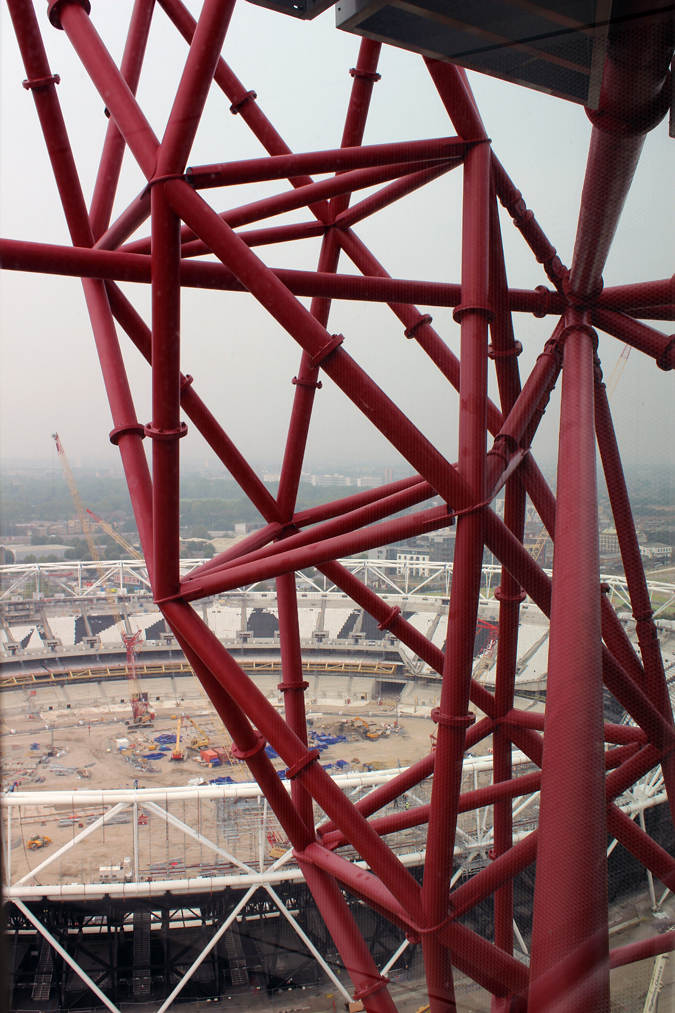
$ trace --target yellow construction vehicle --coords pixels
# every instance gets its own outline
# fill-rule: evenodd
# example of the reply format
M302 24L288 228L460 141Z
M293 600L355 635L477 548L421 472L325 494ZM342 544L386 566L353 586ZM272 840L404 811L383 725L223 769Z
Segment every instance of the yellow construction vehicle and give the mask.
M183 720L190 723L197 733L190 743L191 748L198 750L208 748L211 740L208 734L190 717L186 715L183 715Z
M366 737L372 740L378 739L382 733L381 730L377 729L374 725L370 724L361 716L357 716L352 719L352 724L355 729L357 729L357 722L362 722L365 728L360 729Z
M27 845L29 850L37 850L47 846L53 842L50 837L38 835L34 835L28 840Z

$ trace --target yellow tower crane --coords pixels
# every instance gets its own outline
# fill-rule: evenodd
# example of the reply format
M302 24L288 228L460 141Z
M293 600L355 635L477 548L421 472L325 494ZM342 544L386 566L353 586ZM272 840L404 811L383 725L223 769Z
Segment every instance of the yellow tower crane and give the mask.
M92 559L96 566L112 613L127 653L127 675L132 713L132 721L126 723L131 727L146 726L154 720L154 713L151 712L147 693L141 691L136 664L136 646L142 638L142 631L133 634L126 629L114 596L105 586L105 570L93 537L92 529L80 496L66 455L58 434L54 433L52 437L55 442L58 455L69 489Z
M109 535L133 558L139 561L143 561L143 556L120 534L109 524L97 516L94 512L87 508L86 513Z

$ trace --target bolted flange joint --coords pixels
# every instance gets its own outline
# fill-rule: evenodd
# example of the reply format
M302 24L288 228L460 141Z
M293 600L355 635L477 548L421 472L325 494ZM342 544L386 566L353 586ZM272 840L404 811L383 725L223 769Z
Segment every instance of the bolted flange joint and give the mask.
M533 316L536 318L542 318L548 315L551 292L547 286L543 285L539 285L534 289L541 297L539 307L533 311Z
M400 607L394 606L384 620L380 623L379 623L377 628L382 631L388 631L401 613Z
M488 358L492 360L502 359L512 357L517 357L522 353L523 349L522 343L517 339L511 347L504 349L495 349L492 343L488 345Z
M381 977L381 978L370 985L357 990L353 994L354 1001L358 1001L363 999L377 991L385 987L390 983L390 979L384 976Z
M251 101L255 101L257 98L257 93L251 90L246 93L238 102L234 103L230 106L230 112L234 115L238 114L246 102Z
M598 335L596 331L587 321L590 317L590 313L582 308L569 308L564 317L568 322L562 331L556 343L558 349L562 349L567 338L572 333L583 333L590 337L592 341L594 355L597 353L598 345Z
M22 82L23 89L32 90L46 86L50 84L59 84L61 80L59 74L56 74L34 79L27 79Z
M443 714L439 708L434 708L431 712L431 719L436 723L447 727L459 729L466 729L475 723L476 716L473 712L465 715L455 715Z
M598 287L591 293L583 297L579 297L571 290L571 272L568 270L562 278L562 287L564 295L566 296L571 307L581 310L595 302L603 291L604 285L604 281L601 277Z
M421 315L418 320L404 331L404 336L408 339L414 338L418 329L423 326L431 324L433 319L430 314Z
M292 780L299 776L310 764L318 759L320 755L320 751L317 749L310 750L294 764L286 770L286 776L288 780Z
M48 17L52 26L60 30L63 30L60 17L61 13L65 6L71 3L77 4L82 7L86 14L90 15L91 6L89 0L50 0L48 7Z
M352 78L361 78L375 82L381 81L381 74L375 71L370 71L357 68L350 68L349 73Z
M330 339L309 361L309 367L313 369L318 368L331 355L338 349L344 340L343 334L332 334Z
M258 753L263 751L267 743L265 738L261 732L254 730L257 740L254 746L247 750L240 749L236 744L233 743L232 752L235 757L240 760L245 761Z
M468 313L472 313L480 315L486 318L491 323L495 315L493 310L490 306L477 304L460 304L453 309L453 319L456 323L460 324L464 315Z
M114 445L118 445L120 438L125 435L137 435L144 439L145 437L145 427L139 423L131 423L119 426L112 430L109 435L110 442Z
M144 426L144 434L150 438L164 441L168 441L182 438L187 435L188 428L186 422L181 422L179 426L175 429L165 429L154 427L150 422Z

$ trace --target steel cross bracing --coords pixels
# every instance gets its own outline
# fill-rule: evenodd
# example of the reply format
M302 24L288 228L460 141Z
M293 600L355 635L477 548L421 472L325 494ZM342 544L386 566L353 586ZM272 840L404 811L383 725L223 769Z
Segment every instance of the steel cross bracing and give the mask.
M608 952L606 869L607 833L615 837L668 887L675 883L675 862L613 801L659 762L672 808L675 730L653 618L597 352L596 326L671 369L674 361L673 338L635 319L673 319L672 295L668 281L602 289L602 273L646 134L668 110L673 21L665 18L646 32L610 31L599 108L590 114L593 126L573 262L567 271L493 151L463 70L428 59L427 67L455 133L435 140L361 146L380 45L365 39L360 46L340 149L293 154L221 56L235 0L205 0L197 23L179 0L158 1L190 48L163 137L157 138L135 96L150 26L153 0L136 0L119 69L97 32L88 0L50 0L49 19L70 41L111 116L91 205L87 208L31 0L7 0L72 240L72 248L4 239L1 250L5 268L81 277L113 419L112 441L119 447L155 598L282 827L360 998L370 1013L394 1010L393 999L344 901L343 888L377 909L423 947L431 1013L455 1009L453 971L467 974L492 994L495 1011L609 1011L610 967L673 948L673 932ZM294 572L313 565L443 675L435 751L360 803L350 803L308 751ZM273 498L180 366L180 286L246 290L301 348L278 496ZM459 462L451 465L360 366L328 325L332 298L387 301L412 338L459 393ZM305 512L294 507L315 394L328 377L414 468L415 477ZM463 231L460 284L399 281L390 276L353 229L361 220L459 165L463 165ZM400 613L334 560L451 523L457 530L445 656L410 627ZM268 524L259 533L181 578L179 559L179 446L187 431L183 413L204 437ZM208 628L191 605L206 596L276 577L286 716L284 720ZM495 805L493 862L467 882L453 888L453 852L464 750L491 733L494 741L495 780L504 783L504 800ZM551 619L545 738L513 704L519 605L527 593ZM370 815L433 771L424 879L421 887L382 838ZM268 156L187 168L187 159L213 82L263 145ZM596 440L610 496L640 647L636 653L605 595L598 571ZM495 695L470 679L484 546L502 562ZM527 292L508 288L496 201L505 206L554 288ZM510 797L521 794L510 766L513 745L542 768L538 831L513 844ZM557 501L527 450L563 366ZM512 877L537 859L530 969L514 958ZM254 252L255 245L322 236L317 273L269 269ZM519 376L513 312L554 315L551 336L528 378ZM123 330L151 364L152 420L144 427L137 417L118 342ZM200 194L209 187L276 179L289 179L293 189L219 214ZM555 543L553 575L549 578L522 547L526 491ZM148 184L111 223L123 154L127 146ZM459 360L414 303L452 306L462 334ZM494 943L460 924L459 914L494 896ZM311 222L237 234L233 228L306 206ZM603 725L603 682L635 721L619 735ZM135 310L116 282L127 280L151 284L152 326ZM269 741L288 765L289 797L263 750ZM367 872L333 850L344 838L367 865ZM489 358L494 361L500 405L487 399ZM345 253L364 277L338 274L339 254ZM506 499L503 521L489 506L504 483ZM397 515L438 494L444 506ZM314 801L330 819L316 832L311 818ZM380 184L378 192L351 205L351 193ZM125 242L150 217L150 237ZM152 474L141 446L144 436L152 440ZM583 826L574 817L580 797L588 808ZM201 253L215 253L217 265L187 259ZM469 702L486 714L473 725ZM310 173L337 173L315 184ZM312 296L308 310L296 296Z

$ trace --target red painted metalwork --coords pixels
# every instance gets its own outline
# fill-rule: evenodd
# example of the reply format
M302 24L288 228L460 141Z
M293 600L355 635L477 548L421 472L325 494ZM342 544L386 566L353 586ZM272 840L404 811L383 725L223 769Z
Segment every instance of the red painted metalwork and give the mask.
M220 55L235 0L206 0L196 22L179 0L158 0L190 48L164 136L158 140L135 97L153 13L153 0L135 0L120 69L97 34L86 0L51 0L49 20L68 37L111 115L89 212L86 205L31 0L7 0L74 247L0 239L3 268L81 277L113 418L112 440L120 449L156 601L286 832L360 999L370 1013L390 1013L395 1006L345 900L343 888L381 912L423 948L431 1013L455 1010L453 967L493 993L493 1013L609 1011L610 969L675 947L673 934L608 952L605 837L609 831L665 883L675 883L675 862L613 804L617 797L659 762L674 805L673 717L611 417L596 355L596 327L628 343L669 371L675 363L675 338L635 319L674 319L672 279L602 289L602 272L647 130L665 113L673 35L667 18L647 32L611 31L600 105L591 115L593 131L573 261L569 272L492 150L464 70L430 59L427 68L458 136L362 147L381 46L366 39L360 44L340 148L294 155ZM312 565L442 676L436 749L356 805L342 795L308 746L294 570ZM273 498L181 368L180 287L250 293L299 345L299 361L278 494ZM387 302L405 330L459 395L459 462L450 464L348 353L349 340L328 331L332 299ZM415 476L307 511L297 510L297 494L314 405L325 373L411 464ZM394 279L353 230L360 222L459 165L464 173L462 283ZM445 655L401 615L335 559L457 520L457 538ZM263 529L180 580L178 512L184 412L267 522ZM207 595L272 577L277 582L285 719L271 705L189 604ZM551 618L546 719L514 707L519 610L526 594ZM270 156L186 168L212 81ZM637 626L639 655L605 597L599 581L595 445L597 436ZM472 680L472 656L484 545L502 564L495 695ZM494 804L493 864L462 885L450 888L457 814ZM505 207L554 289L509 289L496 201ZM563 378L557 501L534 462L530 446L562 368ZM513 879L537 859L530 972L513 955ZM122 359L115 320L152 366L152 418L145 427L137 419ZM322 236L317 271L271 270L253 251L256 246ZM515 312L557 319L533 371L521 381L513 318ZM217 213L197 191L263 180L290 180L291 190ZM422 887L386 845L385 834L423 823L429 828ZM461 794L463 751L490 734L494 743L494 785ZM555 543L553 577L544 573L523 546L526 491ZM511 800L542 786L539 830L514 845ZM111 223L123 155L128 146L148 184ZM416 304L452 307L462 333L459 359ZM433 774L430 805L378 818L378 809ZM494 944L459 923L458 917L494 896ZM602 680L636 723L634 728L602 722ZM152 324L133 307L116 282L152 285ZM315 221L234 232L292 209L306 208ZM512 744L530 756L542 772L513 777ZM263 749L268 740L288 765L290 798ZM361 869L335 851L348 842L369 866ZM500 404L487 399L489 360L494 362ZM313 799L329 817L319 833L312 826ZM437 495L445 505L393 518ZM505 481L503 521L489 506ZM361 276L337 272L342 252L351 259ZM140 441L152 439L152 479ZM150 217L150 236L125 242ZM354 192L375 185L380 190L351 205ZM204 253L214 253L219 263L189 260ZM470 703L486 714L475 725ZM312 172L336 174L315 183ZM581 797L587 818L576 818ZM312 297L309 310L296 297Z

